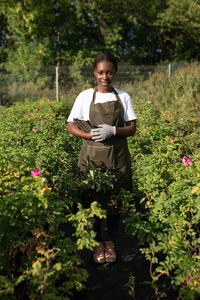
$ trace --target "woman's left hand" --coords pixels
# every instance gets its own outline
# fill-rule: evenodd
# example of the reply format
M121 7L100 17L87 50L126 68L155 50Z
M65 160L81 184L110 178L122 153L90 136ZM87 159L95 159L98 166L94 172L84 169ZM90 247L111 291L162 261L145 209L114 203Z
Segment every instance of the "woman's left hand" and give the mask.
M112 126L105 124L101 124L96 128L91 130L92 140L94 140L96 142L102 141L107 139L116 134L116 126Z

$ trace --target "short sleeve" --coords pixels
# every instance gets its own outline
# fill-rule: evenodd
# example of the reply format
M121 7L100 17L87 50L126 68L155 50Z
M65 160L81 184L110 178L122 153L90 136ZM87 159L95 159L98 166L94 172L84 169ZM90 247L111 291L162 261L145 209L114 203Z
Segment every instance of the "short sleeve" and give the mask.
M125 122L133 120L136 120L137 118L134 108L132 100L129 94L126 93L125 101L124 105L125 103L124 119Z
M90 104L92 100L93 90L94 89L90 88L81 92L77 97L75 101L69 116L67 120L69 122L73 122L73 118L77 118L81 120L89 120L89 112Z
M73 122L73 120L74 118L83 119L83 110L81 98L81 95L79 94L76 99L73 106L69 116L67 120L67 122Z

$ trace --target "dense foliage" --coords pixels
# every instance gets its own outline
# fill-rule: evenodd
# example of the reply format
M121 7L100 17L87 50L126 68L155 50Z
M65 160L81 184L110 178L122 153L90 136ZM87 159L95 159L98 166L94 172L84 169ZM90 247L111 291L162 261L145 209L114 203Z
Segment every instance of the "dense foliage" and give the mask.
M121 66L146 65L157 65L170 62L190 62L199 61L200 55L200 7L199 0L160 0L136 1L128 0L124 1L114 0L110 1L102 0L85 1L53 0L46 1L40 0L29 1L25 0L0 0L0 104L8 106L15 102L27 98L34 100L44 97L48 99L55 95L55 66L59 66L59 91L68 90L78 82L82 81L91 83L82 69L74 69L75 67L92 66L94 55L107 49L116 55ZM132 68L127 68L128 80L133 83L136 77Z
M23 104L17 104L8 109L3 109L0 115L1 123L0 179L0 209L1 213L0 224L0 274L0 295L1 299L23 299L28 293L32 299L40 297L44 299L67 299L72 294L71 290L75 291L81 289L88 273L81 267L79 251L84 248L92 249L95 244L92 224L94 215L104 216L97 202L83 207L81 196L90 184L91 180L99 176L97 170L82 179L76 177L77 153L80 143L68 134L66 127L66 117L70 111L68 105L63 104L59 105L55 102L39 101L34 104L28 101ZM109 183L109 176L105 175L105 179L92 188L99 190ZM75 226L75 230L70 229L69 222ZM75 239L71 238L74 233Z
M129 84L125 86L126 90L130 91L134 99L136 97L138 98L147 100L150 103L154 105L157 109L162 111L169 110L179 118L183 117L190 118L195 118L200 116L200 67L198 63L194 63L189 65L180 67L174 71L172 77L168 76L167 72L157 72L151 75L147 80L143 81L135 82L134 87Z
M63 0L51 0L47 2L43 0L28 1L24 0L1 0L0 7L0 61L23 67L33 65L55 65L60 62L62 64L90 64L95 53L105 49L109 49L118 56L123 63L136 64L154 64L164 60L184 60L189 61L199 59L200 31L200 5L198 0L162 0L134 1L130 0L124 1L115 0L111 1L101 0L88 1L82 0L77 1Z
M150 274L152 278L152 285L155 289L158 299L162 296L167 296L166 283L169 280L174 287L178 290L183 299L195 299L195 296L200 294L199 286L200 282L200 267L199 256L200 238L199 240L200 230L199 226L200 220L199 202L200 200L200 167L199 160L200 156L199 149L200 142L199 137L199 122L195 119L180 118L172 111L163 111L162 113L155 111L151 104L138 99L137 102L137 113L139 117L139 123L138 133L135 138L128 141L133 159L133 182L134 190L132 196L135 200L134 205L128 199L128 204L130 211L130 216L126 219L127 231L132 235L138 237L141 250L145 255L146 259L150 261Z
M95 234L92 227L94 216L105 217L105 213L97 202L88 203L85 198L94 191L104 190L112 185L112 177L91 166L89 174L81 177L76 172L78 154L81 141L67 132L66 121L71 106L66 102L59 103L45 100L34 102L27 100L23 103L17 103L9 108L0 107L0 215L0 299L22 299L28 296L32 299L70 299L71 295L82 289L87 278L87 273L81 260L80 251L84 249L92 249L95 244ZM120 195L126 215L125 222L128 234L137 237L142 252L150 263L150 274L157 299L167 294L170 285L182 299L193 299L200 294L200 266L199 257L200 241L199 237L200 205L199 125L199 120L185 113L186 102L194 108L198 100L199 88L195 85L198 77L194 77L194 68L186 69L189 87L195 91L190 98L181 98L182 104L177 112L168 97L164 88L159 95L154 82L154 77L143 83L151 91L154 87L155 93L154 97L156 108L149 99L134 97L135 89L132 85L124 87L132 96L138 119L138 127L136 135L128 139L132 159L133 193L122 191ZM171 78L178 100L181 79L185 70L180 70ZM165 110L156 102L162 96ZM166 79L163 74L163 87Z

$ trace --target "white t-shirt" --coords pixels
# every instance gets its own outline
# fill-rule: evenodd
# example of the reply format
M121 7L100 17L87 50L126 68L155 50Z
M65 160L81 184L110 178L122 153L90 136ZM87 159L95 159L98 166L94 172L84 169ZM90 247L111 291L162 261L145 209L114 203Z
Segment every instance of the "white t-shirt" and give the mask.
M73 119L76 118L87 121L88 119L89 121L89 111L91 102L93 98L94 89L90 88L81 92L77 97L75 101L70 114L67 120L69 122L73 122ZM128 93L125 92L117 89L115 89L119 95L119 96L124 107L124 120L125 122L137 119L131 98ZM110 101L117 100L115 95L114 92L110 93L103 93L97 92L96 95L95 103L102 103Z

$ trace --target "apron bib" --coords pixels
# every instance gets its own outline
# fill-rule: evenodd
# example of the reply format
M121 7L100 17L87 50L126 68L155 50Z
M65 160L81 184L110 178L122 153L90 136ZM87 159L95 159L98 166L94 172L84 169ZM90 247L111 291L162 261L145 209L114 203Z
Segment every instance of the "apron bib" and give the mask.
M132 186L131 165L131 161L126 138L117 136L113 136L108 139L101 142L96 142L92 140L83 139L83 143L81 151L79 156L78 167L81 172L87 170L89 162L91 162L96 166L102 168L102 171L107 169L111 174L115 176L114 187L111 194L109 190L110 197L107 193L107 199L106 201L108 206L112 206L118 209L117 200L113 200L119 192L121 188L131 191ZM102 103L95 103L96 94L97 90L95 88L92 101L90 105L89 118L90 122L97 127L100 124L107 124L112 126L121 127L125 127L124 116L124 108L120 98L117 92L113 88L113 91L115 94L117 101L110 101Z

